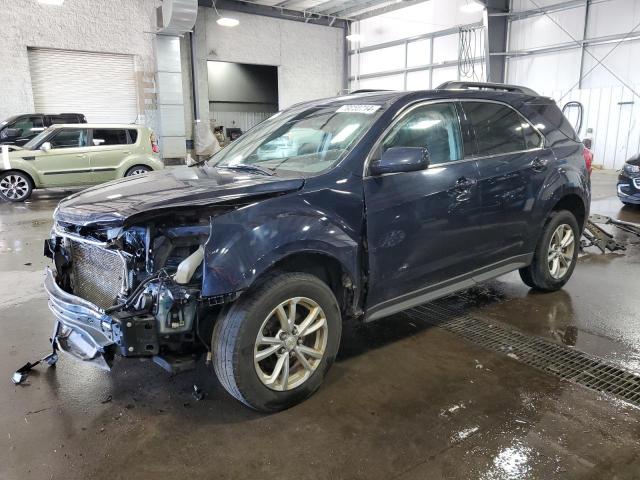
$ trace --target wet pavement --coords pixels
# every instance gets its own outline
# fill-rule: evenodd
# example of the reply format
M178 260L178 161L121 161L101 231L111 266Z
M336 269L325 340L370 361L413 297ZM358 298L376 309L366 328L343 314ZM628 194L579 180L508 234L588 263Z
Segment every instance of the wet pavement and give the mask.
M365 326L346 326L339 358L319 392L300 406L270 416L249 411L224 393L211 370L200 363L197 370L172 377L148 361L118 361L110 374L62 357L56 369L36 368L24 386L15 386L8 380L15 368L47 352L51 321L42 286L42 239L48 235L52 211L64 192L38 192L30 203L19 205L0 203L0 479L144 479L179 478L466 479L640 478L640 410L621 401L533 369L512 358L489 351L432 325L399 315ZM640 373L640 297L638 293L640 241L616 232L621 241L630 242L627 253L602 255L592 250L583 255L571 281L562 291L546 295L531 293L513 273L459 295L467 313L568 345ZM640 209L622 208L615 196L615 175L595 172L592 211L640 223ZM195 382L207 393L200 402L190 395Z

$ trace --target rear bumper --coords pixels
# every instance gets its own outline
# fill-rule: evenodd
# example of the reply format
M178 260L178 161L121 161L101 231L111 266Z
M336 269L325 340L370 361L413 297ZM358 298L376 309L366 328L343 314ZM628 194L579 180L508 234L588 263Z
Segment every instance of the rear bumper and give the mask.
M58 348L80 360L93 363L102 368L107 370L111 367L116 349L116 343L114 339L114 319L97 306L81 298L64 291L57 285L53 271L47 267L44 286L49 298L49 307L56 319L53 341L57 344Z

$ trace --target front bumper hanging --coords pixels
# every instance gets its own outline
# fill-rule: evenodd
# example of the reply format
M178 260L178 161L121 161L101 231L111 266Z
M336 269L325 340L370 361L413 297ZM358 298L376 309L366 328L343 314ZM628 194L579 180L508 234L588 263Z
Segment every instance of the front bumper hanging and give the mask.
M112 364L115 351L115 342L113 336L113 328L114 320L96 305L62 290L56 283L53 271L47 267L44 285L49 297L49 308L57 319L52 341L61 350L81 360L93 363L104 369L109 370Z

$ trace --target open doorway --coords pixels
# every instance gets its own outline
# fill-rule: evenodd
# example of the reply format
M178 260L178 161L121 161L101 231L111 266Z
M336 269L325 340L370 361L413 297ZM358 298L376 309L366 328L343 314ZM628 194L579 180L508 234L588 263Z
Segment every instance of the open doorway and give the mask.
M208 82L211 125L221 145L227 144L249 129L272 115L278 111L278 74L276 66L270 66L214 61L208 61Z

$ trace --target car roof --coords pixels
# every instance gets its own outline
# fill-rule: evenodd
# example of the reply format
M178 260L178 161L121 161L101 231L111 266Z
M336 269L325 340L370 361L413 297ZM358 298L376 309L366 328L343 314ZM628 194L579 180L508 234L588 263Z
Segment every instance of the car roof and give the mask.
M124 124L106 123L102 124L98 123L67 123L63 124L55 124L48 128L84 128L117 129L138 129L149 128L145 126L137 124Z
M385 108L393 106L400 107L418 101L436 99L480 99L497 101L509 104L520 104L544 98L527 89L523 91L503 91L492 89L460 88L439 89L408 91L403 91L369 90L335 97L327 98L296 104L290 108L329 107L339 107L343 105L363 104L374 105L379 105Z

